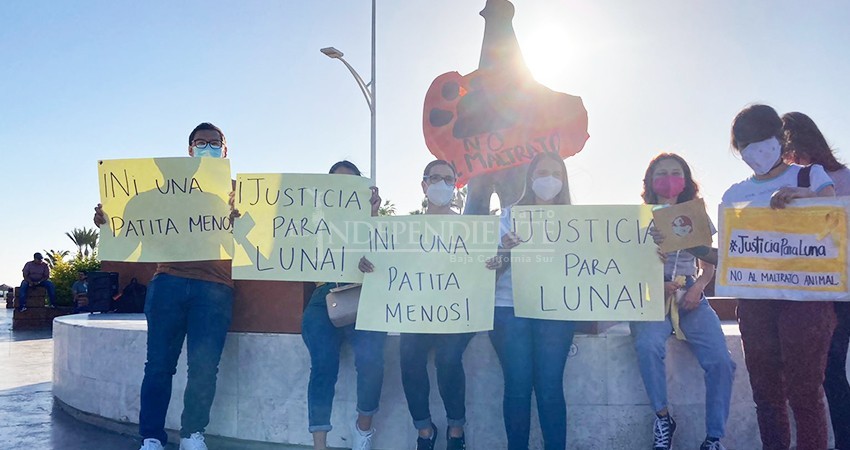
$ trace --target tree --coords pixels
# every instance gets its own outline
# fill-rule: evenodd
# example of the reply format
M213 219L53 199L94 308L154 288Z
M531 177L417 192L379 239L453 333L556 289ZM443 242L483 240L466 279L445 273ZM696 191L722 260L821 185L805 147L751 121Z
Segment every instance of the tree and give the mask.
M384 204L379 207L378 214L380 216L391 216L396 215L397 209L394 203L389 200L385 200Z
M94 250L97 246L98 232L94 229L84 227L81 229L75 228L70 232L65 233L78 248L78 256L89 256L90 250Z
M424 197L420 205L420 209L415 210L408 213L411 215L415 215L424 214L428 204L427 197L425 199Z
M58 251L54 250L44 250L44 256L47 262L48 266L52 269L63 262L65 257L69 255L71 251L65 250Z

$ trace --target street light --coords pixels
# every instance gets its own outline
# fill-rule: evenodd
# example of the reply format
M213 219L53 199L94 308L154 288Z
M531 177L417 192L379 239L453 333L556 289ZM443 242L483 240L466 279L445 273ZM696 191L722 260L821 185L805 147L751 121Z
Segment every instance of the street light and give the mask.
M343 58L344 54L334 47L328 47L320 49L321 52L330 58L339 60L343 63L353 76L365 98L370 111L371 127L371 162L370 171L372 182L376 183L376 90L375 86L376 74L376 54L375 23L376 1L372 0L371 45L371 78L370 82L366 83L354 68Z

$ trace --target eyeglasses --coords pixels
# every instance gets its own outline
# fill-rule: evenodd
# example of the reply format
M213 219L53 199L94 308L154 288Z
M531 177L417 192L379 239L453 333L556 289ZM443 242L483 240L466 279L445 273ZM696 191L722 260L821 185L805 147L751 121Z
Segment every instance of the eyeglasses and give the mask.
M213 149L222 149L223 142L219 140L208 141L200 139L197 139L192 142L193 147L200 149L204 149L208 146Z
M452 175L443 176L436 174L431 175L423 177L423 180L427 181L431 184L435 184L442 181L449 185L454 185L456 182L456 177Z

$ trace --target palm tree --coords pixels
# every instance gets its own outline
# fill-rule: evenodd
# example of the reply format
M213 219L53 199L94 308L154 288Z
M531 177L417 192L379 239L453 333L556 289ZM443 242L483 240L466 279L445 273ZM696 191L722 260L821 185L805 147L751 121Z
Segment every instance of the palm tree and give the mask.
M66 236L68 236L72 241L78 248L78 254L83 254L83 247L84 243L85 235L84 229L75 228L70 232L65 232Z
M88 257L90 250L94 250L97 244L98 236L98 232L94 229L84 227L81 229L75 228L70 232L65 233L74 244L78 246L78 255L84 256Z
M89 254L89 249L93 254L97 246L97 242L99 237L99 233L94 229L83 228L87 231L85 242L86 249L84 253L87 257Z
M70 251L66 250L57 251L55 250L44 250L44 255L48 265L52 269L55 267L57 263L64 260L64 258L70 254Z

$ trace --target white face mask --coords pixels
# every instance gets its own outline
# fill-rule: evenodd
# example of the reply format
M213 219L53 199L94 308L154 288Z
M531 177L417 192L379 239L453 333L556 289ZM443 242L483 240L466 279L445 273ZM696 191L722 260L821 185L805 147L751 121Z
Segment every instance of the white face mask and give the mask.
M454 187L442 181L433 184L429 184L426 190L426 196L429 202L439 207L445 206L450 204L454 196Z
M742 159L749 165L756 175L763 175L767 173L775 167L780 158L781 150L780 142L774 137L761 141L752 143L746 146L741 152Z
M560 193L563 188L563 183L559 178L552 176L548 176L535 179L532 184L532 189L537 197L543 201L547 201L551 200Z

